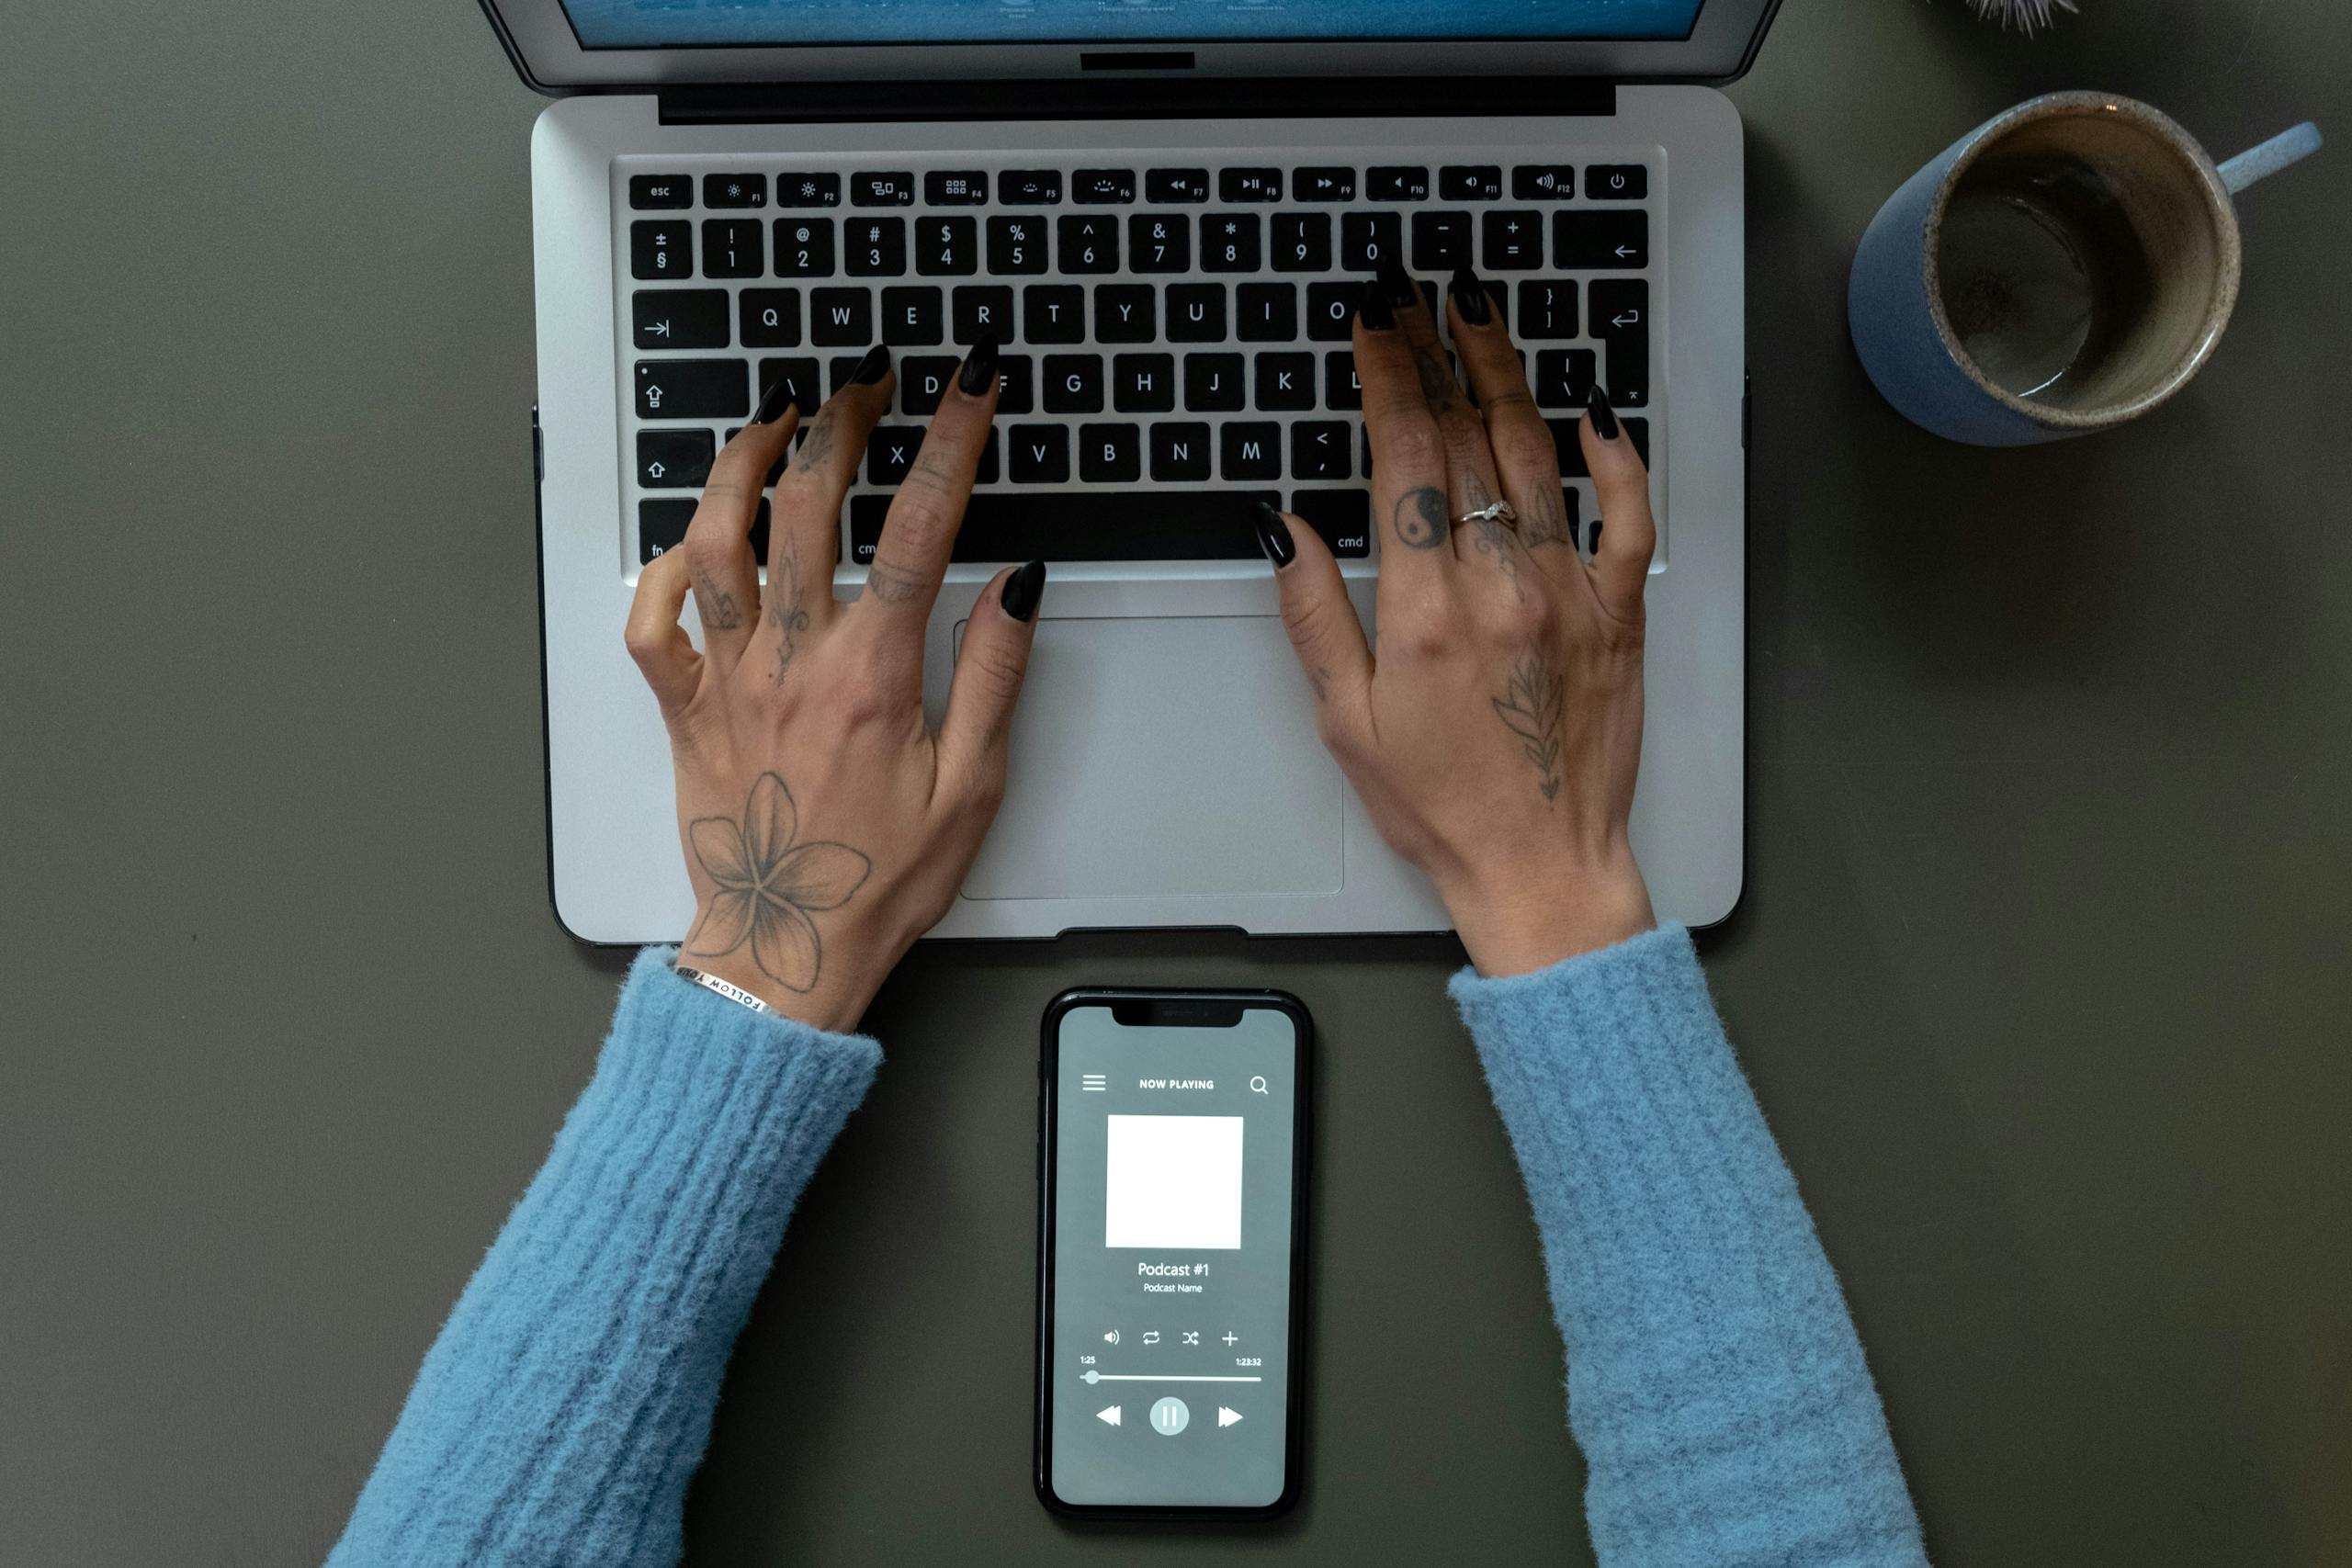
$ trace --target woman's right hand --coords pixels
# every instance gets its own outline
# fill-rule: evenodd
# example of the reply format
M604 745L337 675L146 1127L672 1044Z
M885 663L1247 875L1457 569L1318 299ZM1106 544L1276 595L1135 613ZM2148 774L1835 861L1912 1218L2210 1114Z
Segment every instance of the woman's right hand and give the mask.
M1317 700L1318 730L1390 845L1432 879L1476 968L1487 976L1522 974L1650 930L1656 919L1627 837L1643 727L1644 588L1655 537L1645 468L1598 388L1578 432L1604 523L1593 558L1582 558L1565 516L1555 450L1509 334L1482 285L1465 269L1455 276L1449 303L1451 333L1477 402L1464 396L1419 289L1397 269L1371 284L1354 325L1354 351L1371 451L1374 526L1382 538L1376 660L1329 549L1310 525L1266 508L1260 531L1276 565L1284 618ZM1513 522L1454 523L1500 497L1518 514Z

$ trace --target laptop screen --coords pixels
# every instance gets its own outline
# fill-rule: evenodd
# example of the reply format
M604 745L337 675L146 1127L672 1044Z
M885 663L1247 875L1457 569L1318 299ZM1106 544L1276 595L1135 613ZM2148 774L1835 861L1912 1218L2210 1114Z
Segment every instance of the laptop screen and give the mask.
M1702 0L560 0L583 49L989 42L1484 39L1604 40L1678 40L1690 36Z

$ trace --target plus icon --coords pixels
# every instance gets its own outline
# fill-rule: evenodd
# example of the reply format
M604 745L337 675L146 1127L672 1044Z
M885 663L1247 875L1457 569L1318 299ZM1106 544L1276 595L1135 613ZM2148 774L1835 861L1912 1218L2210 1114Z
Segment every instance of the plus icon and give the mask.
M1223 1337L1223 1341L1229 1346L1236 1342L1238 1337L1229 1330L1227 1335Z

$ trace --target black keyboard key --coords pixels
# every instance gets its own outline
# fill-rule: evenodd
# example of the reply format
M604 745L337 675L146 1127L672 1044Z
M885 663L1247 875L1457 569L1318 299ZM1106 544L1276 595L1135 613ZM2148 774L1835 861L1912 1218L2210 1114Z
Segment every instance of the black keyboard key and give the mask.
M1411 219L1412 246L1410 266L1417 272L1445 272L1474 265L1470 214L1461 211L1416 212Z
M766 272L763 223L756 220L706 220L702 226L705 276L714 278L757 277Z
M1645 198L1647 192L1647 175L1645 166L1638 164L1593 164L1585 169L1585 192L1589 200L1636 200Z
M1164 353L1148 354L1123 354L1114 356L1112 367L1113 407L1121 412L1167 412L1174 409L1176 384L1174 356Z
M1001 431L991 424L987 433L982 453L975 472L975 483L986 485L998 483L1001 477L1000 448Z
M1533 269L1542 264L1542 220L1540 214L1524 210L1503 209L1486 212L1482 224L1483 252L1482 264L1485 269L1496 271Z
M1227 338L1226 285L1220 284L1179 284L1168 286L1166 295L1167 339L1182 343L1221 342Z
M998 194L1000 202L1011 205L1058 205L1062 199L1062 177L1057 170L1007 170L999 176Z
M1041 216L1001 216L988 219L989 271L993 274L1015 276L1044 274L1049 263L1046 220Z
M686 220L633 221L630 227L632 276L639 279L685 278L694 276L694 245L692 223Z
M1353 317L1364 293L1363 285L1352 282L1318 282L1306 285L1306 335L1310 342L1344 342L1351 340Z
M846 273L855 276L899 276L906 272L906 222L902 218L854 219L846 225Z
M1139 427L1131 423L1085 423L1079 428L1080 478L1090 482L1131 483L1141 478L1141 436Z
M1137 273L1180 273L1191 270L1191 220L1185 216L1137 213L1128 220L1129 265Z
M659 350L727 347L728 344L728 299L725 289L637 290L632 295L633 340L637 348Z
M775 203L779 209L827 209L840 207L842 198L842 176L837 173L814 173L787 171L777 175L775 181Z
M786 385L789 397L804 420L813 416L822 400L818 363L814 357L762 358L758 367L759 395L763 399L772 389L780 383Z
M1042 367L1044 412L1100 412L1104 405L1104 367L1100 355L1045 355Z
M639 418L650 420L684 419L719 419L743 416L750 411L747 367L741 359L639 361L636 366L636 407Z
M850 186L852 205L858 207L899 207L911 205L914 195L914 182L910 173L904 171L859 171L851 175Z
M1060 272L1066 275L1102 274L1119 271L1119 240L1117 220L1109 215L1068 215L1057 220L1057 241Z
M1235 321L1238 339L1247 342L1292 342L1298 336L1296 286L1290 283L1256 282L1236 286Z
M699 488L706 480L718 446L710 429L640 429L636 437L638 483L644 488Z
M1597 364L1595 351L1590 349L1542 350L1536 354L1532 392L1539 406L1549 408L1581 408L1586 406L1595 378Z
M796 288L745 288L740 296L741 341L747 347L792 347L800 344L802 329L800 291Z
M1626 407L1641 406L1648 401L1648 336L1647 282L1636 279L1603 279L1589 284L1588 333L1601 340L1607 348L1604 385L1612 404Z
M1589 468L1584 457L1578 433L1581 419L1572 418L1547 418L1545 422L1552 433L1561 472L1564 478L1589 478ZM1645 464L1649 461L1648 420L1638 416L1623 416L1618 421ZM1572 522L1576 515L1575 492L1571 490L1568 515Z
M1009 478L1013 484L1064 483L1070 478L1068 425L1059 424L1019 424L1011 427L1006 435ZM967 525L972 520L974 507L967 505ZM977 495L970 499L974 504L982 499Z
M1261 226L1258 213L1205 213L1201 220L1200 268L1207 272L1254 272L1261 268Z
M1147 284L1096 285L1093 301L1095 338L1100 343L1148 343L1158 336L1154 287Z
M1518 286L1518 320L1515 331L1519 337L1529 340L1552 340L1574 338L1577 335L1577 286L1574 281L1546 278L1522 280Z
M1366 558L1370 553L1370 495L1362 487L1334 490L1300 490L1292 493L1290 510L1316 529L1337 558Z
M948 355L910 355L899 362L899 412L915 419L927 419L938 411L938 400L948 395L948 383L955 380L956 359Z
M1031 285L1023 290L1023 333L1024 341L1035 344L1080 343L1085 339L1084 288L1077 285Z
M1362 406L1361 385L1351 350L1327 352L1324 356L1324 406L1336 411L1360 411Z
M1204 491L1142 489L1118 491L986 491L973 494L955 540L952 558L958 562L1125 560L1262 560L1250 510L1254 501L1280 505L1280 490L1265 488ZM851 563L870 563L879 539L890 497L869 493L851 498ZM1066 436L1066 426L1015 427L1010 438L1014 481L1022 483L1020 434L1024 427Z
M692 178L683 175L644 175L630 176L628 183L629 206L635 209L686 209L693 205L694 198Z
M1430 193L1430 175L1427 166L1374 166L1365 173L1366 197L1371 200L1406 202L1426 200Z
M923 176L923 192L926 204L933 207L985 205L989 198L989 175L983 171L933 171Z
M639 504L640 565L646 564L681 543L699 502L695 498L642 499Z
M839 393L848 384L863 362L863 355L843 355L831 357L826 361L828 395Z
M1328 272L1331 265L1331 234L1329 216L1324 213L1280 213L1272 218L1272 265L1274 271Z
M1301 421L1291 425L1291 478L1302 480L1342 480L1351 477L1351 454L1354 426L1348 421Z
M1238 354L1188 354L1184 360L1184 407L1189 412L1236 412L1245 407L1244 356Z
M1154 423L1150 429L1150 478L1156 482L1203 481L1211 478L1211 434L1208 423L1185 422Z
M1575 189L1575 174L1573 164L1523 164L1515 166L1512 173L1512 199L1517 200L1566 200L1573 197Z
M1028 355L1000 355L998 365L998 392L997 413L1001 414L1025 414L1035 412L1034 360Z
M1221 432L1220 476L1226 479L1278 480L1282 476L1282 426L1272 422L1226 423Z
M1371 273L1385 261L1402 265L1401 215L1392 212L1351 212L1341 215L1340 270Z
M1157 204L1186 204L1205 202L1210 195L1208 171L1204 168L1154 169L1147 171L1145 181L1146 200Z
M1638 270L1647 265L1648 215L1641 209L1580 209L1555 213L1554 222L1554 265L1558 267L1597 270Z
M1292 200L1313 202L1343 202L1354 199L1356 186L1355 169L1349 167L1310 166L1298 168L1294 174Z
M1310 410L1315 407L1315 355L1307 352L1289 353L1261 353L1255 357L1255 407L1265 412Z
M1278 168L1227 168L1219 172L1218 200L1234 204L1277 201L1283 195L1283 172Z
M870 345L875 339L871 294L863 288L827 288L809 291L809 342L815 345Z
M967 217L927 217L915 220L916 273L924 276L969 276L977 272L978 260L977 220Z
M925 426L884 424L874 429L868 437L865 476L869 483L878 486L898 486L911 468L925 432Z
M759 209L767 206L768 181L763 174L712 174L704 175L702 183L703 203L706 208L718 209Z
M983 332L994 332L1001 344L1014 337L1013 289L1008 286L971 286L956 288L952 292L950 308L952 342L963 346L974 344Z
M831 276L835 271L834 220L828 219L777 219L774 224L775 274L779 276L797 279Z
M1500 199L1502 193L1502 172L1498 165L1443 166L1439 173L1438 188L1441 198L1449 201L1481 201Z
M882 342L892 346L922 346L942 344L944 336L944 307L942 290L934 287L885 288L881 292Z
M1136 197L1136 174L1132 169L1100 168L1082 169L1073 172L1070 183L1072 201L1083 205L1125 205L1133 203Z

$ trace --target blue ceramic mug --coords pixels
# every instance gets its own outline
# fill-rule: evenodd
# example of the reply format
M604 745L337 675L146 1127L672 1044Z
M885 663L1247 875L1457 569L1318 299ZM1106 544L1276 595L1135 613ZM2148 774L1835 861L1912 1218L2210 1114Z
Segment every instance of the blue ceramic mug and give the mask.
M1886 202L1862 236L1849 282L1849 332L1865 369L1886 400L1915 424L1955 441L1984 446L2023 445L2082 434L2139 416L2179 389L2214 351L2238 292L2241 259L2232 194L2318 147L2317 130L2306 123L2218 166L2177 124L2150 107L2109 94L2053 93L2016 106L1967 133L1905 182Z

